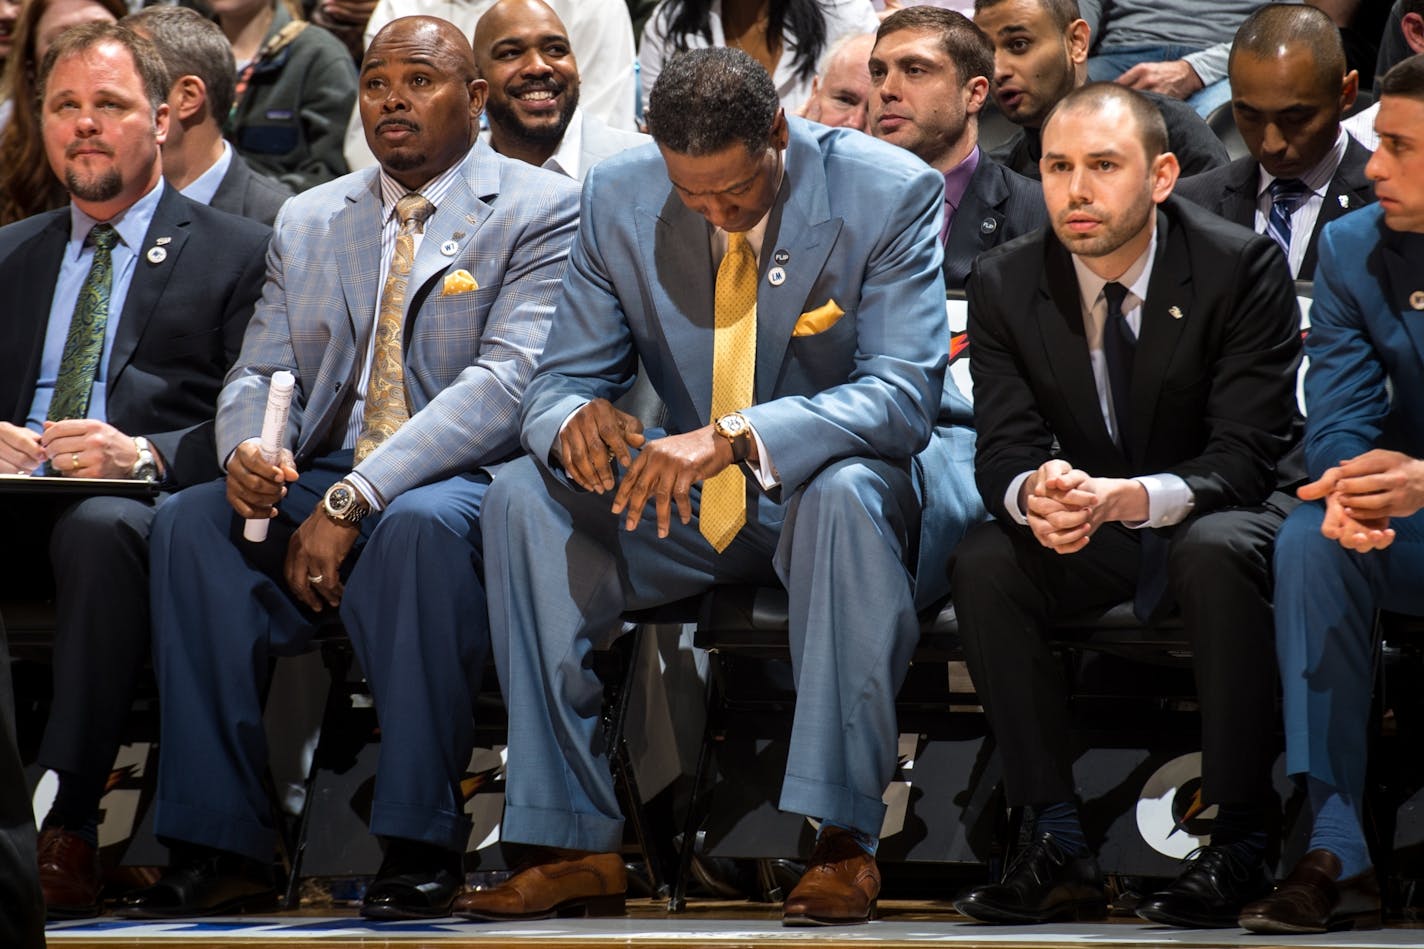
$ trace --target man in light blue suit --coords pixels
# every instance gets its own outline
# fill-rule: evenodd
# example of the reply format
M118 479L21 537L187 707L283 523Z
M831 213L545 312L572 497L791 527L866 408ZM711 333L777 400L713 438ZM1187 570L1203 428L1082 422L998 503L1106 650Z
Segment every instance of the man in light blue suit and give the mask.
M583 660L625 610L676 600L723 582L784 583L790 596L790 638L798 700L780 807L824 821L807 873L783 907L787 923L861 923L872 913L880 885L874 853L885 809L880 798L897 762L894 698L918 637L917 609L945 590L947 550L983 512L972 484L968 404L945 378L947 335L938 242L944 178L907 153L854 132L785 118L766 70L738 49L687 52L667 65L651 95L649 120L655 144L607 160L589 172L559 325L522 406L522 438L531 455L505 469L486 498L486 541L505 555L488 566L492 640L511 716L503 839L551 847L499 888L462 895L454 911L473 918L526 918L573 910L616 911L626 886L618 856L623 821L599 739L600 686ZM667 407L667 431L648 431L609 403L630 388L642 370ZM726 397L740 372L743 394Z
M1382 143L1365 167L1380 203L1334 221L1322 232L1308 339L1306 457L1313 481L1298 491L1308 501L1289 516L1277 540L1275 553L1277 654L1282 678L1288 773L1305 779L1314 819L1309 850L1272 896L1243 908L1241 924L1252 931L1290 934L1380 926L1380 892L1361 824L1374 667L1373 619L1376 608L1424 614L1424 433L1424 56L1416 56L1391 70L1383 80L1376 128Z
M177 864L156 885L127 898L121 910L132 916L198 916L260 906L274 895L265 873L276 837L262 779L266 757L260 697L270 658L305 649L324 612L338 608L374 695L383 741L369 824L387 843L384 861L364 900L363 914L377 919L445 915L463 880L461 861L471 832L459 786L473 746L473 703L488 653L479 508L495 469L518 454L519 401L547 336L577 217L577 188L566 179L471 145L485 93L467 40L443 19L412 17L392 21L371 44L362 68L360 110L380 168L360 171L291 199L278 217L264 294L218 404L217 451L229 477L176 495L154 530L152 577L155 659L162 702L162 746L156 821L158 834L179 845ZM259 444L270 377L281 369L295 374L296 386L281 459L264 459ZM238 539L242 518L271 518L271 535L260 544Z

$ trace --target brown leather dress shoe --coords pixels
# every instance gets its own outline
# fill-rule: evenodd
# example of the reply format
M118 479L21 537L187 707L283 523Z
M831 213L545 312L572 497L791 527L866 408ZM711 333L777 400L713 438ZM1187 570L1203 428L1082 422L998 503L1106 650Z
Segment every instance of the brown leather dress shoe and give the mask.
M873 916L881 884L881 878L875 859L858 844L850 833L841 828L826 826L822 831L803 875L783 904L783 924L788 926L857 924L866 922Z
M76 834L52 825L40 831L37 843L39 874L48 917L52 919L74 919L99 916L102 877L96 848Z
M479 920L510 920L547 918L555 916L615 916L624 914L627 882L623 861L619 854L543 849L518 868L510 878L492 888L464 892L455 901L452 911L455 916Z
M1382 926L1380 890L1373 867L1344 881L1337 878L1342 866L1338 857L1325 849L1314 849L1305 854L1289 875L1270 896L1245 906L1238 921L1243 928L1256 933L1279 934L1307 934L1352 929L1378 929Z

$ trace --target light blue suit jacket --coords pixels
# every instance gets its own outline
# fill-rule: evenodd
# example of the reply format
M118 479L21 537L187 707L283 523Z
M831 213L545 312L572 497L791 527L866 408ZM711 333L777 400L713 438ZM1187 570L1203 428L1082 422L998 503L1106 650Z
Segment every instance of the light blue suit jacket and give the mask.
M758 292L755 403L744 411L775 463L781 490L759 498L748 516L779 525L782 505L826 464L846 457L877 457L905 463L928 444L938 416L946 426L969 419L968 404L946 379L948 336L938 239L944 178L906 152L857 133L792 120L783 185L773 206L761 252ZM590 398L616 398L631 388L640 361L667 409L669 432L693 431L711 421L714 282L709 223L677 198L656 146L645 146L609 159L589 171L584 185L580 228L554 335L527 393L522 416L523 444L546 467L564 418ZM819 334L792 337L800 315L834 300L845 315ZM967 449L936 454L961 458L965 471L950 490L969 492L955 507L978 507L967 465L973 449ZM920 479L928 490L942 490L947 481L930 472ZM920 545L920 562L934 555L938 534ZM773 265L786 271L779 286L767 278Z
M577 221L577 186L564 177L504 158L478 142L462 162L462 176L427 223L408 283L405 323L405 375L411 419L355 469L388 503L409 488L507 460L518 453L517 417L521 398L548 333ZM379 291L382 216L377 169L370 167L290 198L277 218L264 291L218 402L217 429L218 458L225 460L242 440L260 435L270 374L284 368L297 376L287 439L299 466L339 445L357 380L358 356L366 353ZM460 268L469 271L479 286L472 292L444 295L444 277Z
M1307 464L1311 478L1318 478L1328 467L1375 448L1391 449L1424 458L1424 310L1411 305L1411 298L1424 305L1424 235L1392 231L1385 224L1382 209L1372 205L1329 223L1322 233L1306 349L1310 362L1305 379Z

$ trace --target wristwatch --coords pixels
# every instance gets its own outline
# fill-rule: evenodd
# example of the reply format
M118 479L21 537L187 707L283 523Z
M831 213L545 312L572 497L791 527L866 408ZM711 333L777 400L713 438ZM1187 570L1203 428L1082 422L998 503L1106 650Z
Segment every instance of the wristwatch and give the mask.
M151 445L147 439L141 436L136 436L132 438L137 455L137 459L129 471L129 479L134 480L143 480L156 483L159 479L159 469Z
M739 413L733 412L724 415L715 420L714 429L717 434L727 439L731 446L734 462L740 463L749 457L751 448L751 428L747 419Z
M335 483L326 492L323 499L323 509L325 514L336 523L346 526L356 526L369 512L369 506L352 484L343 480Z

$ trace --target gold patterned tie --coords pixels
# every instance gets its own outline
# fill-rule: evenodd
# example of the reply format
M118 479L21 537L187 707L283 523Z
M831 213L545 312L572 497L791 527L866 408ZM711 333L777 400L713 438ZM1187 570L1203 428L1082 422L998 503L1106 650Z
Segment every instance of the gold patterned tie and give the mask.
M414 256L414 235L423 232L423 223L434 211L434 206L421 195L411 192L397 201L396 212L400 225L389 273L383 288L376 325L374 353L365 401L364 426L355 450L355 461L359 463L395 432L409 417L404 381L402 343L405 294Z
M728 233L728 249L718 269L714 299L715 321L711 407L713 419L748 407L753 401L755 374L757 261L743 232ZM702 484L699 530L719 554L729 545L746 521L746 481L740 466L733 464Z
M112 280L111 252L118 240L118 233L111 225L104 223L93 226L86 240L95 247L90 269L81 287L72 316L47 417L51 421L86 418L94 382L101 360L108 318Z

